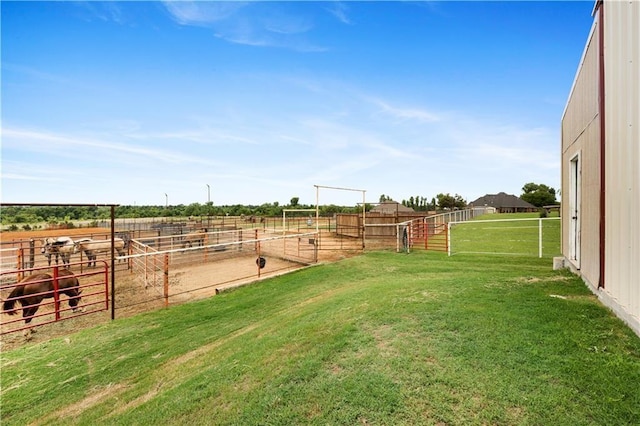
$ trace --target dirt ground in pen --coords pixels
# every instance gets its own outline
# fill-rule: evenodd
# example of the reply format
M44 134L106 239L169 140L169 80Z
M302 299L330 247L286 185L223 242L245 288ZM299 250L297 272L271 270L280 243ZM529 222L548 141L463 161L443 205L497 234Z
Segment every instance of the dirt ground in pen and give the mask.
M211 296L218 292L250 283L258 280L283 274L304 267L302 264L271 257L264 257L266 261L264 268L259 269L256 263L256 256L251 254L241 257L236 257L214 262L176 269L171 272L169 282L169 304L183 302ZM155 288L156 294L162 295L162 288Z
M80 235L89 235L96 234L105 235L110 233L109 229L95 227L97 228L84 228L62 229L49 229L26 231L6 231L0 233L0 241L7 242L17 240L25 240L32 239L36 240L48 237L67 236L72 237Z
M305 264L289 261L276 257L264 255L266 262L264 268L259 269L256 263L257 254L248 252L245 256L236 256L205 263L198 263L187 266L172 267L169 272L169 290L168 305L171 306L213 296L220 292L306 267ZM115 290L115 319L122 318L148 311L165 308L163 273L159 271L155 277L150 277L145 281L144 277L137 276L128 271L117 271ZM109 309L71 318L72 312L63 312L62 317L70 318L50 324L38 325L28 339L19 331L0 336L0 350L10 350L21 346L28 342L33 343L46 341L55 337L64 337L71 340L70 334L80 330L107 323L111 320L110 305ZM74 230L55 230L57 231L13 232L3 232L1 237L3 241L61 235L74 235L69 232ZM331 251L319 251L318 262L332 262L357 254L357 252ZM5 322L20 318L21 310L18 315L13 317L3 313L1 319L2 331L23 326L23 321L8 325ZM52 306L43 306L37 313L52 312ZM96 280L96 277L80 277L81 285L89 280ZM32 323L37 325L50 317L35 318ZM61 296L61 304L65 309L68 305L66 296ZM97 230L84 228L80 233L85 234ZM96 305L92 310L105 309L106 305ZM3 301L8 296L4 290L1 295ZM83 303L87 303L87 299L83 290Z

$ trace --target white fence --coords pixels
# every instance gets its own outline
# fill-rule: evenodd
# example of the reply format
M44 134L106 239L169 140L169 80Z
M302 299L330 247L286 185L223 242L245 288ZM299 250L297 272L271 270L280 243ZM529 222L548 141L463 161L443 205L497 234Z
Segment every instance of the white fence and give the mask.
M556 256L560 254L560 218L532 218L462 221L453 221L448 223L448 255L466 253L483 254L518 255L528 255L541 257L548 256Z

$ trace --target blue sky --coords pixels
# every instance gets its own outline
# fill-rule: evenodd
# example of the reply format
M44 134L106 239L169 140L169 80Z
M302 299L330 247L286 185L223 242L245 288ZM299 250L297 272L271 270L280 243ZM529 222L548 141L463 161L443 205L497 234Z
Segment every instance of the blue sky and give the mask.
M434 197L438 193L459 194L468 201L500 190L517 195L528 181L560 188L560 121L592 22L593 1L543 2L189 2L1 2L2 111L2 201L156 205L204 203L210 198L216 205L237 204L287 203L295 196L303 203L315 204L315 185L364 189L368 202L377 202L382 193L398 201L414 196ZM326 190L320 192L320 203L354 205L363 199L359 193Z

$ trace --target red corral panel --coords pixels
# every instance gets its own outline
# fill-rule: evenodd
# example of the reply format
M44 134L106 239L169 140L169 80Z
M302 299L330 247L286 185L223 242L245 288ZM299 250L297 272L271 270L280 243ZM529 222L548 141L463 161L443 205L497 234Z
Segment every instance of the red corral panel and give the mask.
M410 237L412 248L422 248L426 250L431 250L447 252L448 250L447 225L443 223L441 224L427 223L419 221L412 222Z
M108 267L104 261L91 268L76 262L62 266L40 267L0 272L0 291L2 303L2 313L0 321L2 335L24 330L29 330L34 327L104 311L109 308Z

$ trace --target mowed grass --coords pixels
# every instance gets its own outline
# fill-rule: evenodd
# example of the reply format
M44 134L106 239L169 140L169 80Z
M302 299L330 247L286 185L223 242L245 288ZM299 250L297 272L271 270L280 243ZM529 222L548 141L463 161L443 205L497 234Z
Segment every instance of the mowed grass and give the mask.
M451 230L451 254L465 253L513 255L538 256L540 242L538 213L516 213L514 214L494 214L484 215L468 222L452 225ZM561 221L556 217L542 220L542 256L550 258L561 254L560 244L561 240Z
M640 424L640 339L598 302L578 278L565 271L552 271L549 259L462 255L451 257L435 252L394 253L374 252L330 264L320 265L199 301L116 321L63 338L2 353L2 424L237 425L455 425L605 425Z

